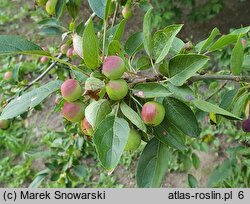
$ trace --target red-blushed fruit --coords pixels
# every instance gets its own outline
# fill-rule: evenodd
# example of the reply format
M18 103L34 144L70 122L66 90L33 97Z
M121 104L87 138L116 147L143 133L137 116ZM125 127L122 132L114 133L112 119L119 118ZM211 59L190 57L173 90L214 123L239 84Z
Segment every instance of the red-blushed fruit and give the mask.
M5 130L9 128L10 122L9 120L0 120L0 129L1 129Z
M6 71L8 72L5 72L4 76L4 80L9 81L12 79L12 72L10 71Z
M68 58L72 58L74 54L74 49L73 48L69 48L66 53L66 55Z
M63 115L68 121L73 122L78 122L82 120L84 116L84 113L86 106L85 104L79 101L74 101L76 102L65 102L62 109L62 113Z
M83 133L88 136L93 136L94 132L94 131L91 125L88 121L87 121L86 116L82 121L80 126Z
M150 101L152 102L148 102L143 105L141 113L143 122L148 125L155 126L159 125L163 120L165 115L165 110L162 104L159 103L154 101Z
M62 54L66 54L69 48L70 47L66 44L62 44L64 45L61 45L60 50Z
M120 100L126 96L128 92L128 86L126 81L122 79L119 79L115 80L110 80L106 86L106 90L108 95L111 100Z
M134 151L139 148L139 147L141 143L141 136L136 130L132 129L131 129L129 133L128 139L127 143L125 147L125 151Z
M83 93L83 90L81 86L77 80L73 79L67 79L61 86L61 92L62 96L65 100L70 102L75 101L79 99Z
M109 56L105 58L102 68L102 72L107 78L112 79L117 79L121 78L121 77L125 71L126 70L124 61L123 60L123 59L117 56Z
M41 63L44 64L48 61L48 58L46 56L42 56L40 60Z
M122 16L123 14L124 19L128 19L132 17L133 15L133 13L130 5L128 4L126 4L123 9L122 12Z
M244 132L250 132L250 116L249 118L243 121L242 124L242 128Z

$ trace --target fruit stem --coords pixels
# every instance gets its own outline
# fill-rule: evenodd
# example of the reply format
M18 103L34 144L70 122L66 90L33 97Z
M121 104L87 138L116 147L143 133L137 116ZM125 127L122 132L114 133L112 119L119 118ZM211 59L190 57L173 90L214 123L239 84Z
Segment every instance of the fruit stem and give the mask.
M105 58L105 49L106 39L107 25L107 20L104 21L104 25L103 40L103 47L102 51L103 55L102 60L103 62Z
M113 27L116 21L117 14L118 12L119 4L120 3L116 2L116 6L114 14L112 21L112 27Z
M140 102L131 94L130 93L130 97L142 108L142 106Z

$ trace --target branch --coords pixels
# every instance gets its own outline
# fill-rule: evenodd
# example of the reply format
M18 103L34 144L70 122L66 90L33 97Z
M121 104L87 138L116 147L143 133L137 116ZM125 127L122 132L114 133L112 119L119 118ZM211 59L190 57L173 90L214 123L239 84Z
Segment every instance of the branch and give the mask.
M41 80L42 78L46 76L46 74L50 72L50 70L52 70L58 62L59 61L54 61L44 72L35 79L29 83L21 90L20 91L19 93L23 92L27 90L37 82ZM6 100L7 104L8 103L16 97L16 95L15 95L11 97ZM63 54L61 52L57 57L57 59L60 59L61 58Z
M207 74L205 75L197 75L190 78L189 81L192 82L203 80L211 79L218 80L226 80L240 82L250 82L250 76L246 76L236 75L237 76L229 75L215 75Z

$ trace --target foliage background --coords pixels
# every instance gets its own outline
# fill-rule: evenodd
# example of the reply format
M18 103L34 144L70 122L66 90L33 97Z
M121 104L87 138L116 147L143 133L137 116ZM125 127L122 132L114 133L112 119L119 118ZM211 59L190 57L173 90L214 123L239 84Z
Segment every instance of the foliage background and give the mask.
M45 167L47 157L46 152L55 148L54 142L58 135L62 135L63 127L61 116L57 113L53 113L55 95L52 95L43 106L48 108L33 114L23 121L17 121L15 126L10 128L7 132L0 132L0 187L27 187L34 178L35 174ZM153 0L151 2L155 6L154 23L156 27L160 28L172 23L184 23L185 25L180 35L184 40L196 42L208 36L208 34L214 27L218 27L223 33L227 33L232 28L249 25L250 2L237 0L221 1L217 0L211 1L199 0L201 1L187 0L177 1ZM209 124L207 119L204 123L202 135L203 139L197 142L196 153L200 159L199 169L192 168L187 171L178 163L172 161L170 171L164 182L164 187L188 187L188 181L187 172L195 176L199 183L199 187L205 187L209 176L215 167L229 157L225 150L236 145L232 138L237 138L237 134L242 134L229 124L225 127L219 129ZM13 2L6 0L0 0L0 34L13 34L24 35L29 39L38 42L42 46L50 45L49 50L59 46L60 40L58 36L45 37L38 34L41 30L37 27L37 23L42 17L46 15L43 10L38 8L35 13L34 4L27 0L21 0ZM76 182L76 186L81 187L135 187L135 164L138 159L139 151L131 155L123 155L121 163L112 176L108 176L96 162L96 155L90 158L82 158L83 162L86 166L86 172L81 172L84 176L81 181ZM7 90L10 91L8 85L2 82L3 73L11 68L15 67L15 62L5 57L0 57L0 67L1 91ZM135 10L136 15L133 18L127 25L128 33L140 30L142 26L143 15L139 10ZM82 6L82 18L86 19L91 13L86 1ZM62 184L53 182L48 179L41 185L45 187L63 187ZM38 65L27 57L26 63L23 67L24 71L28 66L30 69ZM245 186L240 178L233 183L235 187ZM64 20L66 24L70 20L69 16L65 16ZM28 74L27 80L31 79L33 74ZM51 77L46 77L44 81L50 81ZM203 87L205 92L207 87Z

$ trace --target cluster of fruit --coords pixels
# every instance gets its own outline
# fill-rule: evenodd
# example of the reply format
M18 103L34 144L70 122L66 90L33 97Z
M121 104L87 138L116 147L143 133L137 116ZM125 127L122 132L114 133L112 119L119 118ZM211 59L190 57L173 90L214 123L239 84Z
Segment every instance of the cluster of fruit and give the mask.
M56 11L56 6L58 2L58 0L38 0L36 1L38 6L45 6L45 9L48 14L52 16L55 15ZM123 5L122 14L125 19L128 19L132 17L133 15L133 13L131 7L131 1L126 1L124 6L123 4L123 1L119 2ZM115 3L116 1L114 0L111 2L109 14L111 15L114 11L116 6Z
M86 136L93 136L94 132L95 131L91 125L84 116L87 105L79 99L83 96L83 89L78 81L74 79L68 79L61 85L61 93L62 97L65 101L61 111L63 115L68 121L72 122L76 122L80 123L80 128ZM127 82L121 78L126 70L125 64L122 58L115 56L106 57L102 66L102 74L106 76L107 82L105 87L108 99L114 101L118 101L122 99L127 96L129 89ZM165 109L160 103L153 101L144 104L142 108L141 116L144 123L151 126L155 126L160 124L163 120L165 115ZM140 146L141 140L141 136L135 129L131 129L128 140L125 150L130 151L136 150Z

